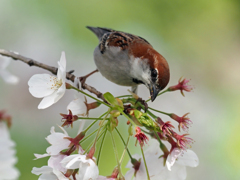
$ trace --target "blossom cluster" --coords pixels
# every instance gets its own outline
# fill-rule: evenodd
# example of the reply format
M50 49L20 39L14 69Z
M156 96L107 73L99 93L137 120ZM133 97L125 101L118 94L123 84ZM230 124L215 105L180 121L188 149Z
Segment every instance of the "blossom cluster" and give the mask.
M57 180L110 180L117 179L121 180L125 179L144 180L148 179L155 180L183 180L187 178L186 166L193 167L198 166L199 161L197 156L193 151L189 149L194 141L187 133L179 134L183 131L187 132L192 123L187 113L180 117L174 113L163 112L148 106L148 100L144 101L135 94L118 97L114 97L110 92L103 94L104 101L95 98L75 86L67 82L66 75L66 58L63 51L58 66L57 76L46 74L37 74L32 76L28 82L29 87L29 91L35 98L43 98L38 106L39 109L45 109L58 102L64 95L69 88L76 91L75 99L70 102L66 109L66 113L60 113L63 122L60 128L63 132L55 132L55 127L51 127L50 134L46 139L50 145L46 150L46 154L35 154L36 159L49 157L48 164L39 168L35 167L31 170L33 174L39 175L39 180ZM103 176L99 175L99 162L104 144L104 140L107 135L111 137L116 160L116 166L111 169L112 173L107 176ZM179 90L184 97L183 91L189 92L193 89L188 84L189 80L185 79L180 79L177 85L171 86L164 90L159 95L169 92ZM117 154L116 140L113 135L113 131L118 134L124 145L123 153L120 159ZM81 126L75 137L70 137L64 128L73 127L76 121L81 121ZM132 155L128 145L130 138L135 138L136 146L140 147L141 155L136 154ZM89 111L97 108L101 105L108 109L99 117L89 117ZM122 162L123 158L127 153L129 157L129 161L126 167L129 169L125 175L122 171ZM159 113L177 122L178 124L178 133L170 121L164 121L162 117L155 115L155 113ZM118 129L119 121L120 116L126 119L125 126L127 131L121 133ZM91 143L85 147L82 142L88 139L93 136ZM85 121L93 121L89 126L84 126ZM127 132L128 138L124 139L122 134ZM86 96L94 101L90 103L87 102ZM0 76L5 71L5 67L0 70ZM97 128L96 127L96 122L99 122ZM97 142L101 146L96 146Z
M16 165L17 159L15 156L16 150L15 152L14 146L15 148L15 143L11 140L10 135L8 129L11 125L11 116L7 114L6 113L4 110L1 110L0 113L0 180L12 179L16 179L18 178L20 174L19 171L14 167L15 163Z

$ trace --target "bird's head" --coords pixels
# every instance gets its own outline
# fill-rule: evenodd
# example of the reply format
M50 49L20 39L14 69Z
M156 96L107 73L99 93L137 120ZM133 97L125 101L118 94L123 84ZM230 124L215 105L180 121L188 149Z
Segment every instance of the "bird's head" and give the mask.
M164 57L155 50L153 49L151 45L145 43L143 44L138 43L136 48L133 45L131 54L132 54L132 66L132 71L133 81L134 81L138 84L143 84L148 88L150 92L151 100L154 101L160 91L166 87L169 81L170 77L169 67L167 62Z

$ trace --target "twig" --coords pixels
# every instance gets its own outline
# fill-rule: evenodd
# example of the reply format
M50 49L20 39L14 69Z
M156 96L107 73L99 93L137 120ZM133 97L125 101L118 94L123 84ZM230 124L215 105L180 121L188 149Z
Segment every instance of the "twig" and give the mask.
M30 66L34 66L50 71L52 74L57 75L57 72L58 68L44 64L30 58L22 56L22 55L9 51L2 49L0 49L0 54L3 56L9 57L13 59L14 60L19 60L29 65ZM82 84L82 88L85 89L94 94L99 98L106 102L105 98L104 98L102 93L97 90L93 87L89 85L84 82ZM73 73L72 75L72 71L70 71L66 73L66 78L71 81L74 82L74 81L76 77ZM79 77L78 77L79 79L81 78Z

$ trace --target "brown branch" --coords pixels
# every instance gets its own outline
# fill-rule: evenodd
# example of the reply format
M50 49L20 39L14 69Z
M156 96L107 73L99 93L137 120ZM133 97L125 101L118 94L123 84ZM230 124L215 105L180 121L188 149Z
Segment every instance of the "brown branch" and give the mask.
M57 72L58 68L44 64L30 58L28 58L14 52L9 51L2 49L0 49L0 54L3 56L9 57L13 59L14 60L19 60L29 65L30 66L34 66L50 71L52 74L57 75ZM94 94L105 102L107 101L104 98L102 93L97 90L93 87L89 85L84 82L81 85L82 88L85 89ZM66 72L66 78L71 81L74 82L74 81L76 77L73 73L72 75L72 71L68 71L70 72ZM81 77L77 77L80 79L81 79Z

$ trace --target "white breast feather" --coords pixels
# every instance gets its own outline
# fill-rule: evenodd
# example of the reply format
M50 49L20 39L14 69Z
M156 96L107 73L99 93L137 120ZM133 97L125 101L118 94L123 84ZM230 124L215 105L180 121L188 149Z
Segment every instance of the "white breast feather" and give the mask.
M134 60L134 57L131 57L132 69L131 71L132 77L142 81L145 83L150 84L151 74L149 66L146 59L144 60L143 60L139 58L135 58Z

